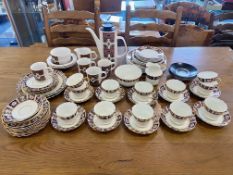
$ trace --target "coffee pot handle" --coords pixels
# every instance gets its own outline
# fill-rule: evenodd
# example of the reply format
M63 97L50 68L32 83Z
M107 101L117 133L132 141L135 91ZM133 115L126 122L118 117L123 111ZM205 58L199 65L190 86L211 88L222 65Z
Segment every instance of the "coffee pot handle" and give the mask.
M127 45L125 39L121 36L117 36L117 40L122 40L123 41L125 50L123 54L119 55L119 57L122 57L126 55L128 50Z

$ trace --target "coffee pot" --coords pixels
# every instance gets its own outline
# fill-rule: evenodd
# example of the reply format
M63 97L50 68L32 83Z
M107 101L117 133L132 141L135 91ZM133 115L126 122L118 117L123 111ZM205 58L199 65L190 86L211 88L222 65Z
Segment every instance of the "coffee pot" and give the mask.
M127 45L125 39L121 36L117 36L117 31L113 24L109 23L105 23L100 27L99 32L100 38L98 38L94 31L91 28L87 27L86 30L88 30L91 34L93 38L95 41L100 57L100 59L106 59L115 60L115 58L125 56L127 53ZM120 55L118 53L118 40L122 40L124 45L124 53Z

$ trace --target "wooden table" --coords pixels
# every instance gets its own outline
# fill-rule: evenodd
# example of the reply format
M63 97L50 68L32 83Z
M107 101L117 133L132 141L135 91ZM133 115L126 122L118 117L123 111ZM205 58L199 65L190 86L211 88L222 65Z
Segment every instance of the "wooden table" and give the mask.
M194 131L182 134L172 131L162 124L156 133L148 136L141 136L133 134L126 129L122 123L119 128L109 133L104 134L95 132L90 129L86 123L76 130L69 133L61 133L54 130L49 124L44 130L33 136L26 138L16 138L9 136L0 126L0 174L3 175L7 174L14 175L38 174L42 175L47 174L51 175L72 174L106 175L133 174L153 175L158 174L201 174L205 175L216 174L232 175L233 171L233 122L221 129L209 126L198 120L198 124ZM191 63L201 71L206 70L213 70L219 73L222 80L222 94L221 98L226 101L229 106L231 114L233 114L233 52L228 48L200 48L164 48L169 63L180 61ZM0 51L0 103L1 109L16 95L15 86L21 76L29 71L29 67L33 62L45 60L48 54L50 49L41 47L42 48L1 48ZM123 112L133 105L126 99L117 104L118 109ZM64 101L63 94L51 100L52 111L60 103ZM91 100L83 105L89 112L96 102L95 97ZM192 96L192 100L188 101L191 104L199 99ZM75 69L64 72L68 75L76 71ZM168 104L160 99L159 101L163 106Z

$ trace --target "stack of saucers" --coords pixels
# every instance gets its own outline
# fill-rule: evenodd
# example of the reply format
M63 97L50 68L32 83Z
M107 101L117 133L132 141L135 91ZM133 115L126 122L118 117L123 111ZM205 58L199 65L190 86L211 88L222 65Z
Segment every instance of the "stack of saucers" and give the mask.
M193 80L189 87L191 92L195 95L202 98L206 98L211 96L218 97L221 95L221 90L220 92L219 86L220 78L219 78L217 73L212 71L204 71L199 73L198 72L197 78Z
M18 137L22 137L29 136L38 132L46 126L50 118L50 104L45 97L36 95L23 95L11 101L3 110L1 120L3 125L5 129L10 135Z
M128 110L124 115L124 123L127 128L131 131L135 133L144 135L153 133L154 132L158 129L159 125L159 118L160 117L156 116L154 109L149 105L144 103L138 103L133 106L132 109Z
M88 117L88 123L91 128L96 131L102 132L106 132L111 131L117 128L120 124L122 119L122 115L120 111L117 110L115 105L111 102L105 101L101 101L96 104L91 112L89 112Z
M146 63L150 62L159 64L161 67L163 71L165 71L167 66L167 60L165 55L163 51L163 50L160 49L156 47L150 46L142 46L138 48L133 50L129 51L127 55L127 62L130 64L134 64L140 67L144 73L146 67Z
M66 76L60 71L50 69L52 68L47 67L47 64L43 62L37 62L32 64L30 68L32 72L26 75L18 82L17 87L17 92L21 95L27 94L36 95L40 95L44 96L49 99L50 98L54 97L61 93L65 88L66 86L65 87Z
M76 73L72 75L67 79L66 84L69 87L65 90L64 95L65 99L68 101L76 103L80 103L88 101L94 94L94 90L92 86L90 86L89 81L85 78L84 77L82 73Z
M124 88L120 87L119 83L115 80L111 79L106 79L108 80L104 80L101 84L101 86L96 89L96 93L95 93L97 98L102 101L109 101L114 103L119 101L124 98L125 94Z
M67 69L75 65L77 61L77 56L73 53L72 53L70 49L65 47L59 47L55 48L50 51L50 55L47 59L47 63L51 68L56 69Z
M162 112L161 117L161 118L165 125L174 130L180 132L187 132L193 130L195 127L197 122L195 117L192 111L192 109L189 105L185 103L180 101L176 101L176 102L171 103L169 107L165 107Z
M174 79L170 79L164 84L159 87L159 95L165 100L169 102L180 101L181 101L185 102L189 100L190 96L188 90L187 91L186 86L182 81Z
M151 83L144 81L140 81L136 83L133 88L129 89L128 94L128 98L131 102L135 104L138 103L144 103L152 105L154 105L157 101L158 96L156 91L154 89L153 85Z
M75 104L75 103L70 102L66 102L61 104L56 108L56 110L52 115L51 119L51 123L54 129L65 132L70 131L71 131L77 128L83 123L84 123L86 117L86 113L84 108Z
M195 103L193 108L196 115L196 116L204 122L210 125L214 126L221 127L225 126L229 124L231 120L231 116L229 112L227 104L222 100L215 97L207 97L203 102L199 101L200 102Z

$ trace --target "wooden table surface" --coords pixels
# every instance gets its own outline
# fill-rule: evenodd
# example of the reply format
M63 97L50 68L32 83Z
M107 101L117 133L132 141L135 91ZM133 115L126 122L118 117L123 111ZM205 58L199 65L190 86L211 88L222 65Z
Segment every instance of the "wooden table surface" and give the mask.
M177 133L169 129L161 122L161 125L157 132L148 136L140 136L132 133L127 130L122 123L119 128L109 133L104 134L95 132L89 128L87 122L73 132L65 133L58 132L52 128L50 124L43 130L37 134L27 138L15 138L8 135L1 126L0 129L0 174L3 175L7 174L14 175L38 174L42 175L47 174L54 174L58 175L65 174L113 175L126 174L141 174L145 175L149 174L153 175L158 174L201 174L205 175L216 174L233 175L233 122L226 127L222 128L211 127L199 120L197 126L192 132L184 133ZM163 48L168 58L168 64L179 61L187 62L192 64L197 67L199 71L210 70L217 71L222 79L221 87L222 91L221 98L227 102L231 114L233 114L233 52L228 48L206 48L205 47L188 48ZM22 76L30 71L29 67L33 62L45 60L49 52L50 48L0 48L0 105L1 109L16 95L15 88L18 81ZM118 109L122 112L124 112L133 105L126 99L125 99L117 104ZM61 95L51 100L52 111L60 103L64 101L62 93ZM93 99L83 104L84 108L89 112L97 101L94 96ZM67 76L75 72L76 68L64 72ZM200 99L193 97L189 102L190 105ZM159 102L162 106L169 104L160 99Z

